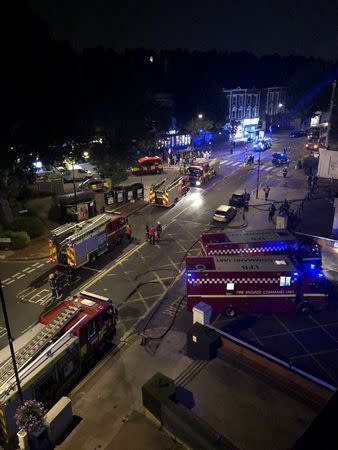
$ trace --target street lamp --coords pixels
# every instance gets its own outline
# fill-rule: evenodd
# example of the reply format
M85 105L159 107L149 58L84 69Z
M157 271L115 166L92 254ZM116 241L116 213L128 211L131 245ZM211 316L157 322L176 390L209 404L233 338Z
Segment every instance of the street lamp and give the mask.
M259 152L258 165L257 176L256 193L256 199L258 199L259 186L260 178L260 174L261 158L261 147L259 147Z
M86 150L84 153L83 151L83 158L86 160L90 159L89 158L89 154Z
M72 152L72 167L73 189L75 204L76 212L77 210L77 195L75 182L75 178L74 161L74 145L75 144L71 143Z
M281 104L280 102L278 105L279 108L282 108L283 106L282 102Z
M14 374L17 386L19 397L21 404L23 401L23 396L21 388L18 370L16 360L14 348L13 343L14 340L11 334L9 322L4 295L3 292L1 281L0 282L0 297L3 314L4 319L6 328L8 341L10 349L11 357L13 366Z
M203 114L201 113L199 113L198 116L199 119L202 119L203 118Z

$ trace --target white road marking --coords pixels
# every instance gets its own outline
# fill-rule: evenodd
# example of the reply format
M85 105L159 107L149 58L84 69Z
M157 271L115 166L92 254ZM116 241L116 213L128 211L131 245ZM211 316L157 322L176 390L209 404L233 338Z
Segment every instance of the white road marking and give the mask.
M17 273L13 275L12 276L12 277L16 277L20 275L21 272Z
M232 167L236 166L242 163L240 162L236 162L232 164Z
M2 283L5 283L10 280L10 278L6 278L8 279L2 280Z
M23 269L23 272L28 272L26 271L30 270L30 267L26 267L28 268Z
M221 161L220 164L221 165L229 163L228 162L228 160L223 160L225 161Z
M229 161L224 164L228 165L232 164L232 162L234 161Z
M32 267L38 266L39 264L40 263L36 263L32 264Z
M21 274L21 275L16 278L19 279L20 279L26 275L27 274Z
M275 167L269 166L271 167L266 167L265 170L268 171L269 171Z
M2 327L0 327L0 338L4 337L5 336L7 332L6 333L6 328Z
M9 285L15 282L15 280L12 280L8 282L5 284Z
M49 259L48 261L47 259L45 262L46 265L46 263L50 263Z
M36 267L39 268L41 267L44 266L44 263L40 264Z
M34 268L29 269L31 270L27 270L27 273L31 273L37 269Z

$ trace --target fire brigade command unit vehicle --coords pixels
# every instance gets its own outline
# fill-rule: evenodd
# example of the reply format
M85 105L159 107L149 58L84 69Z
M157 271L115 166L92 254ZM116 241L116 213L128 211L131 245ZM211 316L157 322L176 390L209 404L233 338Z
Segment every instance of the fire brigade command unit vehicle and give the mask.
M189 179L188 175L177 174L173 174L163 179L159 182L151 186L149 196L149 201L151 206L158 206L169 207L177 203L182 197L186 195L190 188Z
M268 229L264 230L228 230L224 232L202 234L200 238L202 253L206 255L230 255L228 256L241 255L256 256L260 255L285 253L293 259L305 261L308 260L321 260L321 256L320 247L316 244L309 242L301 242L287 230L279 230Z
M157 156L151 157L150 157L144 156L146 157L139 158L136 165L131 168L131 173L135 175L152 174L162 173L163 171L163 163L161 158Z
M22 335L14 342L17 368L23 399L35 399L42 402L48 410L70 387L79 377L83 371L94 364L116 333L117 311L109 298L86 292L80 294L64 301L40 316L39 323ZM0 351L0 440L2 444L12 441L16 434L15 415L17 409L20 404L12 361L8 346Z
M216 158L209 161L202 159L197 159L187 168L187 172L189 176L189 181L192 186L200 186L210 179L217 175L217 171L219 166L219 162Z
M198 302L203 302L211 306L214 312L224 314L231 318L238 312L262 313L301 312L305 314L313 310L321 310L327 306L326 281L319 267L312 263L308 262L301 264L292 262L286 254L279 255L251 256L206 256L188 257L186 261L186 281L188 310L191 310Z
M49 242L50 261L57 264L66 265L73 269L76 269L89 262L93 263L97 257L105 252L110 248L120 242L123 237L126 237L127 229L126 219L119 213L106 213L97 216L80 223L69 223L61 226L52 231Z

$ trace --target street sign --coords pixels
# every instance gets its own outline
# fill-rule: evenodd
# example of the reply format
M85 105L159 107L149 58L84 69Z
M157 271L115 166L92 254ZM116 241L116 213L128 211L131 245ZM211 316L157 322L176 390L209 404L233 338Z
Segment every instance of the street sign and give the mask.
M9 237L7 238L0 238L0 243L11 243L11 238Z

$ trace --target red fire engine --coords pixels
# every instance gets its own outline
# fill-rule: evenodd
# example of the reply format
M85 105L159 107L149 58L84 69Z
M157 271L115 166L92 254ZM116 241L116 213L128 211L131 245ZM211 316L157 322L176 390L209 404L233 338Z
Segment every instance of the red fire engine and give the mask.
M301 242L287 230L279 230L267 229L265 230L228 230L224 232L202 234L200 238L202 253L206 255L230 255L228 256L243 255L254 256L272 254L285 253L292 257L303 261L308 260L321 260L320 248L317 244Z
M125 217L118 213L106 213L97 216L80 223L69 223L61 226L51 231L49 242L50 261L57 264L66 265L74 269L78 268L89 262L93 263L99 255L103 254L110 248L119 243L123 237L127 237L127 225Z
M117 311L109 298L87 292L81 292L78 296L65 300L49 311L41 315L39 323L22 335L14 342L17 368L22 392L25 399L36 399L43 402L46 408L51 407L56 400L61 397L88 366L95 362L103 349L109 343L116 333ZM15 413L20 403L14 374L14 370L8 347L0 350L0 443L9 442L16 434Z
M305 314L315 309L319 310L324 308L327 304L326 282L320 269L313 263L308 262L301 264L294 263L286 254L250 257L240 256L206 256L188 257L186 261L186 281L188 310L201 301L212 306L214 312L223 313L232 318L237 312L262 312L270 313L299 311Z
M136 175L151 174L162 173L163 171L163 164L162 160L159 156L155 156L151 157L146 156L138 159L137 164L130 169L132 174Z

